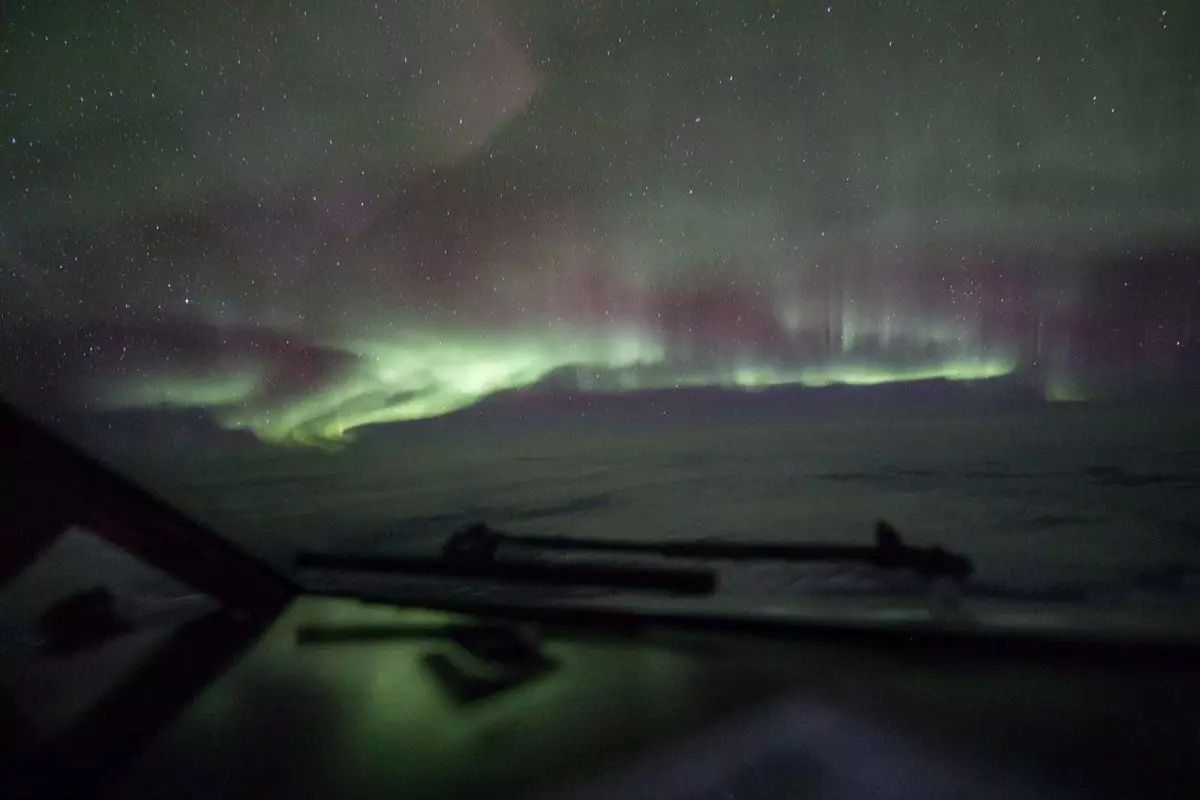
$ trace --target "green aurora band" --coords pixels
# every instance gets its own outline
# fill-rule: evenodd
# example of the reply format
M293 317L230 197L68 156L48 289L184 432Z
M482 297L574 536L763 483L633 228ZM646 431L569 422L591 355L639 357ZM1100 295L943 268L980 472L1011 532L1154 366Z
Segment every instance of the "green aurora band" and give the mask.
M972 381L1007 375L1017 367L1017 360L1005 354L958 355L934 362L887 365L845 358L803 367L750 362L699 370L671 363L663 345L652 338L632 335L582 336L558 331L554 335L426 337L404 346L378 341L356 341L347 346L361 358L352 372L319 388L281 399L266 393L264 371L246 364L219 375L163 371L122 378L101 391L99 407L109 410L162 407L206 409L223 428L250 431L267 443L325 446L350 440L354 430L369 425L431 418L467 408L497 393L534 386L559 369L575 369L577 390L614 392L693 387L720 387L749 390L788 385L822 387L839 384L866 385L933 379ZM599 382L585 377L599 372L605 376Z

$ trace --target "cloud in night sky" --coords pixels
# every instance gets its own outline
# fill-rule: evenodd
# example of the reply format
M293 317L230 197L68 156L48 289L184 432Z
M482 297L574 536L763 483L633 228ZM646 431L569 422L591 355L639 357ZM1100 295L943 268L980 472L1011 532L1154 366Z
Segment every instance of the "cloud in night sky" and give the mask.
M222 426L251 429L268 440L338 438L359 425L443 414L500 391L571 373L585 389L883 382L921 377L980 378L1024 369L1064 398L1146 374L1172 385L1195 379L1200 341L1200 57L1191 39L1200 15L1194 2L1088 4L1067 12L1033 1L1004 4L688 4L684 9L599 2L332 3L298 0L274 4L232 4L205 14L155 3L10 3L3 30L0 131L0 314L5 339L29 357L0 369L0 388L28 404L98 409L167 406L207 409Z

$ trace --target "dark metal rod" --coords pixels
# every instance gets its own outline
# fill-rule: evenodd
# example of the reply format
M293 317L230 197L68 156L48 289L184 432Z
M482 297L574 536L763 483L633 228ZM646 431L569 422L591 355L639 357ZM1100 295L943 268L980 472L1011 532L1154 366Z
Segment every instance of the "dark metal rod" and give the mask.
M696 540L682 541L640 541L548 536L518 535L489 531L494 543L545 550L583 550L650 554L676 558L703 558L727 560L769 560L791 562L862 562L885 568L903 568L929 575L946 575L962 579L972 573L973 566L968 558L937 547L914 547L903 544L893 529L885 523L879 523L875 545L849 545L806 543L733 542Z
M555 550L582 550L652 554L665 556L740 560L833 561L876 561L880 555L877 547L866 545L832 545L822 544L713 542L707 541L645 542L567 537L514 535L504 534L501 539L505 544Z
M439 558L372 555L303 553L296 558L298 567L345 571L403 573L414 576L476 579L511 583L553 586L641 589L679 594L700 595L714 593L717 582L716 572L707 569L651 567L647 566L489 561L476 563Z

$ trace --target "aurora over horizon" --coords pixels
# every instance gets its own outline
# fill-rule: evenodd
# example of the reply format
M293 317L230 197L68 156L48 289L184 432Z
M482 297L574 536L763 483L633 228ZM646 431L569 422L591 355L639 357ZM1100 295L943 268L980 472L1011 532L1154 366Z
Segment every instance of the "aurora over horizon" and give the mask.
M1200 386L1200 87L1200 6L1187 0L1077 4L1067 12L1033 0L1002 4L706 2L671 4L465 0L417 4L290 2L220 5L199 16L185 7L141 2L9 2L0 23L0 340L10 355L0 368L3 395L48 413L168 407L204 410L217 424L281 443L338 440L361 426L445 415L500 392L555 380L581 391L635 391L652 388L865 385L920 379L976 380L1018 373L1052 399L1080 399L1143 383L1170 388Z

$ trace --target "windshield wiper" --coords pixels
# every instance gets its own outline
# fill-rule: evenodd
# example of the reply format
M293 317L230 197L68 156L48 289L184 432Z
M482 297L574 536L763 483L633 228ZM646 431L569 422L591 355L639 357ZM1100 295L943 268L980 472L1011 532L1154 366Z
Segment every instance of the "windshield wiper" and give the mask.
M847 545L812 543L774 543L701 540L671 541L638 541L510 534L478 522L448 537L438 556L319 553L301 553L297 558L297 567L345 572L375 572L420 577L471 579L542 586L635 589L694 595L713 594L717 585L717 573L711 569L619 564L500 560L500 547L538 551L614 552L658 556L672 559L755 560L794 562L860 562L880 568L910 570L930 579L943 576L963 581L974 570L969 558L938 547L914 547L904 543L895 528L885 521L877 522L874 545Z
M482 557L494 557L501 545L540 550L613 552L654 555L666 557L724 560L762 560L792 562L859 562L885 569L901 569L913 571L927 578L946 577L963 580L973 572L974 566L968 557L939 547L916 547L905 544L896 528L881 519L876 524L874 545L849 545L818 543L737 542L712 540L649 541L584 538L561 536L515 535L496 530L482 523L477 523L451 536L442 551Z
M630 589L686 595L708 595L716 591L717 575L712 569L593 563L554 563L498 560L494 551L458 549L456 535L449 540L438 557L392 555L317 553L301 553L297 558L297 567L345 572L375 572L421 577L485 580L506 583L575 588Z

